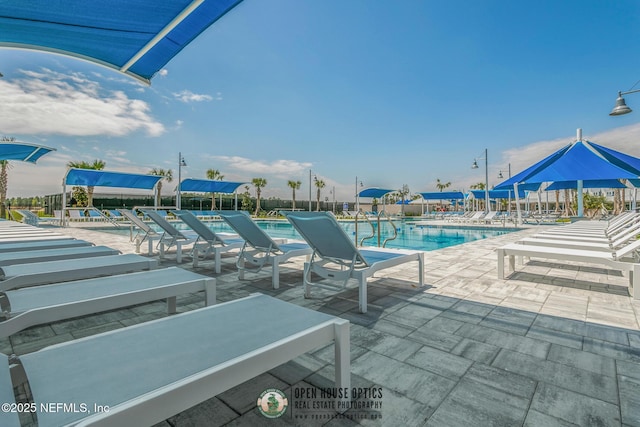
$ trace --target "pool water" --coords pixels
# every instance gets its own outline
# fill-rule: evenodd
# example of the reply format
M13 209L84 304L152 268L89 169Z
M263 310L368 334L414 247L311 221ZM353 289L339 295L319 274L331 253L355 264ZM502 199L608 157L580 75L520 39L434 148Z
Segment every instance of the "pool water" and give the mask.
M385 247L430 251L473 241L503 235L516 230L514 229L496 229L477 227L420 226L416 226L410 222L395 221L398 232L397 238L388 242ZM271 236L276 238L303 239L287 221L267 220L257 220L256 223ZM207 221L206 224L215 232L234 232L226 223L219 221ZM358 222L358 247L361 239L371 234L371 227L366 223ZM381 226L381 243L388 237L393 237L393 226L384 222ZM355 238L355 222L339 222L350 237ZM364 240L362 246L377 246L377 232L373 238ZM129 227L119 229L101 230L121 234L129 234ZM188 229L187 225L177 221L172 224L179 229ZM159 230L153 223L152 227Z

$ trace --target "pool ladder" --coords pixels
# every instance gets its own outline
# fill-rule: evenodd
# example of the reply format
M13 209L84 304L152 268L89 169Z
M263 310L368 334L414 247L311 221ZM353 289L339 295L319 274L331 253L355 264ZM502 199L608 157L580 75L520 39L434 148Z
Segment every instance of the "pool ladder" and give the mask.
M392 221L390 216L383 210L378 213L376 217L377 225L377 246L384 248L389 241L396 239L398 234L396 225ZM356 213L355 220L355 238L354 238L356 246L358 246L358 218L362 213L362 216L371 227L371 234L364 237L360 240L360 246L363 246L363 242L368 239L376 237L376 228L371 221L367 215L360 210ZM387 238L383 241L381 246L381 218L384 214L385 220L392 226L393 230L393 236Z

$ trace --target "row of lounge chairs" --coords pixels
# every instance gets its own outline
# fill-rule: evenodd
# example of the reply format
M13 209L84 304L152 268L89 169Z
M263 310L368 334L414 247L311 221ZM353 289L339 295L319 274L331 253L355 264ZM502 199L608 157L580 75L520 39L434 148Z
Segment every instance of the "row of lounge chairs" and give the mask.
M640 214L634 213L626 213L608 221L579 222L539 233L512 244L507 245L497 249L498 263L498 276L500 280L504 278L504 258L509 257L509 271L515 270L515 257L539 258L556 260L581 262L589 264L604 265L612 269L628 274L629 280L630 292L634 299L640 299L640 240L636 238L640 233Z
M32 353L15 356L0 355L0 400L5 403L15 402L13 387L28 382L39 426L78 425L150 425L157 423L315 348L335 341L335 368L336 388L350 389L349 321L258 294L215 306L215 279L175 267L159 268L157 260L133 254L101 255L79 258L81 251L89 252L98 247L57 234L8 221L0 221L0 259L18 254L31 254L36 258L57 260L19 264L27 258L8 260L1 268L0 283L4 321L0 322L0 336L9 336L27 327L166 298L169 312L175 312L175 296L205 290L207 307L149 322L48 347ZM18 412L1 411L0 426L20 426ZM44 411L39 409L50 402L62 402L70 407L89 409Z
M178 230L174 225L150 210L143 210L144 214L155 223L162 232L157 232L131 211L121 210L121 214L129 218L141 230L132 238L138 251L143 242L148 241L150 251L155 241L162 260L168 248L175 247L177 262L181 262L185 246L190 245L193 264L196 268L201 258L213 253L215 270L218 275L221 271L221 257L223 253L239 250L236 260L240 280L244 280L247 271L258 272L267 265L272 268L272 287L278 290L280 265L295 257L306 257L303 278L305 294L309 298L312 286L334 289L344 289L349 279L357 279L359 286L359 310L364 314L367 310L367 281L375 272L408 262L415 261L419 264L418 286L423 287L424 256L422 251L412 251L374 248L358 249L330 212L282 212L305 241L273 239L258 226L245 211L221 211L215 212L238 234L234 235L215 233L188 211L173 211L172 213L189 227L189 231ZM313 281L312 273L320 276L325 282ZM253 267L250 271L246 265Z

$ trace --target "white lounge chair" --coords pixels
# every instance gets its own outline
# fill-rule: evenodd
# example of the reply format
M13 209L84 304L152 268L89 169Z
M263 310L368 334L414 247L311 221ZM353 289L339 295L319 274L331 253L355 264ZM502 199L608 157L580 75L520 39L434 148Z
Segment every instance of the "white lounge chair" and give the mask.
M18 264L0 267L0 292L22 287L85 279L131 272L154 269L158 267L158 261L135 254L122 254L87 258L80 260L63 260L33 263L29 264Z
M214 267L216 275L221 273L221 254L233 250L242 248L245 243L244 240L235 236L225 236L215 233L195 216L191 212L182 210L177 210L172 212L196 233L198 237L194 243L192 251L193 266L197 268L200 257L205 258L210 254L214 254Z
M41 241L33 241L13 243L0 243L0 253L11 252L30 251L35 250L52 249L76 247L86 247L93 246L92 242L70 238L64 239L57 239Z
M630 294L636 299L640 299L640 264L637 262L625 261L622 259L640 247L640 239L631 245L626 246L623 250L613 252L609 251L602 252L593 250L582 250L565 248L549 247L526 245L515 243L507 245L497 249L498 265L498 279L504 279L504 258L509 256L509 271L515 271L515 256L521 257L550 259L562 261L572 261L590 264L604 265L616 270L629 273Z
M120 251L104 246L90 246L88 247L77 247L49 249L40 249L28 251L21 251L0 253L0 267L18 264L36 263L60 260L79 260L76 262L81 263L84 258L96 257L120 254Z
M314 250L310 261L305 264L304 278L305 296L310 297L310 285L334 289L344 289L349 278L357 279L359 284L359 308L362 313L367 313L367 279L378 271L413 261L417 261L419 265L418 282L420 287L423 287L424 257L424 252L394 249L369 248L358 250L354 244L332 214L328 212L282 212L298 232ZM311 282L311 273L316 273L325 279L334 280L344 280L343 286L338 286Z
M167 299L167 310L170 315L176 312L175 296L187 293L206 291L206 305L214 305L216 300L215 279L175 267L163 269L38 286L19 289L4 292L0 300L4 321L0 322L0 337L6 337L32 326L48 323L149 302L161 299Z
M258 267L258 272L266 265L272 265L272 285L274 289L279 289L279 266L291 258L302 256L309 258L314 251L306 242L298 241L287 241L280 243L272 238L254 222L246 212L240 211L218 211L218 215L246 241L239 255L236 264L239 271L239 279L243 280L246 271L245 262Z
M165 251L174 246L176 247L176 263L182 263L182 250L184 246L192 244L197 240L198 236L195 232L183 232L177 229L163 217L163 216L152 210L143 210L142 212L147 216L163 230L163 233L160 237L157 246L159 250L159 257L164 259Z
M148 247L147 254L150 255L153 253L153 247L154 241L160 238L160 234L137 216L135 212L125 209L116 209L120 214L130 222L131 229L130 230L130 241L134 242L136 247L135 252L140 254L140 248L143 242L148 241ZM133 232L134 226L138 230L134 236Z
M351 390L349 321L259 294L244 298L48 347L13 359L15 371L22 369L36 406L50 402L63 402L80 408L84 403L92 412L62 411L38 412L39 426L84 425L144 426L153 425L253 378L316 348L335 342L335 385L338 390ZM13 385L9 379L7 358L0 356L0 396L13 403L7 391ZM349 395L339 400L335 407L348 406ZM15 372L16 381L21 377ZM108 411L99 411L106 406Z

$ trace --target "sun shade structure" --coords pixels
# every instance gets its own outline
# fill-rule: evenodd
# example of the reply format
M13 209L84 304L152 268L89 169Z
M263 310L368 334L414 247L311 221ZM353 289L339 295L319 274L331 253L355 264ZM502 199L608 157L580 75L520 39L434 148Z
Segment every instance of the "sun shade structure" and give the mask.
M513 190L489 190L489 198L494 199L507 199L515 195ZM474 198L483 200L485 197L485 190L470 190L470 192ZM518 193L518 197L522 198L526 197L525 191L519 188Z
M2 142L0 145L0 160L14 160L35 163L43 156L48 153L55 150L54 148L22 142Z
M396 191L396 190L383 189L379 188L370 188L360 191L358 194L359 197L367 197L380 198L389 193Z
M461 192L425 192L420 194L424 200L460 200L464 199L464 194Z
M585 181L602 180L633 179L639 178L640 160L586 141L582 141L582 131L578 128L577 135L577 141L564 147L551 155L495 187L495 189L511 189L515 187L525 189L537 189L544 182L559 182L576 181L578 193L578 216L582 216L582 189Z
M587 180L583 182L583 188L601 188L606 189L625 188L627 187L618 180ZM560 181L554 182L545 188L545 191L549 191L569 189L576 189L579 182L575 181Z
M242 182L235 182L212 180L193 179L189 178L184 180L180 184L180 191L205 192L210 192L231 194L235 192L238 187L248 183Z
M115 0L104 2L77 0L22 0L18 1L2 1L0 23L0 47L31 49L70 56L100 64L120 71L146 83L169 61L201 33L241 2L243 0L178 0L166 1L144 0Z

